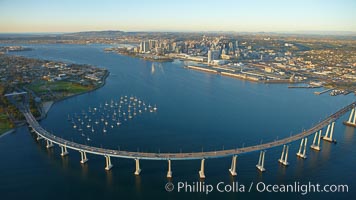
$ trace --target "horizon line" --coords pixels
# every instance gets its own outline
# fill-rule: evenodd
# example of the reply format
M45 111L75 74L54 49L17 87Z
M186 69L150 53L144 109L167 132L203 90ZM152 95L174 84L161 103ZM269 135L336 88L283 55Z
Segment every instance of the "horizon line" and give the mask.
M166 33L164 32L171 33L267 33L288 34L312 34L323 35L324 32L326 36L327 35L334 34L348 35L352 34L356 34L356 31L350 31L328 30L304 30L282 31L262 31L264 30L258 31L245 31L223 30L218 30L214 31L212 30L208 31L200 30L130 30L108 29L104 29L102 30L90 30L70 31L66 31L60 32L56 31L44 32L39 31L37 32L1 32L0 30L0 34L62 34L75 33L96 32L106 32L110 31L117 32L121 32L132 33L137 32L158 33Z

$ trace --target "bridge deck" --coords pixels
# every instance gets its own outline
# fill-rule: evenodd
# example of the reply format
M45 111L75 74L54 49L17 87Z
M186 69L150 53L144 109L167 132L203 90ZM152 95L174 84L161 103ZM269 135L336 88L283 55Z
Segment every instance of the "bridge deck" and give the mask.
M28 123L37 134L46 139L51 141L56 144L67 147L67 148L79 151L82 151L93 154L101 155L105 156L106 155L114 157L135 159L136 158L140 159L153 160L189 160L206 158L213 158L224 157L258 151L267 149L291 143L298 140L308 136L312 134L321 129L333 121L337 120L341 116L356 106L356 102L354 102L349 105L339 110L311 128L298 134L285 138L271 142L258 145L234 149L204 152L182 153L158 153L138 152L134 152L114 150L101 148L75 143L56 136L43 129L29 110L28 108L22 109L24 115Z

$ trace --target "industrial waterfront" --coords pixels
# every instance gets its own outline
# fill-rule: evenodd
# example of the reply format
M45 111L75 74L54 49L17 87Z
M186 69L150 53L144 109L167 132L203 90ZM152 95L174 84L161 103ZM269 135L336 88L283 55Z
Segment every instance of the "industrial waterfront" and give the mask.
M88 64L107 68L111 73L104 88L58 102L50 110L47 118L40 122L45 129L64 139L91 146L129 151L166 153L173 152L202 152L238 148L270 142L296 134L311 127L329 115L354 101L354 95L332 97L328 95L315 95L310 90L320 91L320 89L296 90L288 89L287 85L272 85L247 82L227 77L184 69L182 62L176 61L169 63L155 63L115 54L102 52L108 45L29 45L33 51L10 53L28 57L72 62L80 64ZM12 134L8 135L0 140L1 156L8 161L1 165L0 170L9 172L1 174L0 191L8 198L42 197L46 194L50 195L58 190L65 191L51 198L57 199L66 198L69 194L73 198L117 197L126 198L159 198L180 199L184 197L206 198L205 193L190 193L165 192L167 166L166 162L143 161L141 165L142 171L139 177L133 175L135 163L131 160L119 159L111 159L114 166L110 171L104 171L105 159L100 156L92 156L86 165L80 165L80 154L72 151L69 157L61 158L59 147L48 150L31 135L26 127L22 127ZM300 142L293 143L290 147L289 167L285 168L277 162L282 148L267 150L265 167L267 171L263 174L257 171L255 166L258 160L258 152L239 156L237 163L237 176L233 179L227 170L231 163L231 158L211 159L206 162L206 183L216 183L222 181L229 183L237 180L246 184L252 181L262 181L276 183L289 183L297 180L301 182L310 181L328 184L348 184L351 189L356 185L349 173L353 171L355 134L353 128L346 127L341 123L348 118L348 113L335 124L334 138L338 141L337 145L322 141L322 149L319 153L308 149L308 159L302 160L295 156ZM88 142L72 128L72 124L67 121L68 113L80 112L92 105L111 99L117 99L126 94L138 96L148 101L157 104L159 112L148 113L122 124L117 131L95 135ZM199 181L200 161L181 161L173 163L174 175L172 182L183 181ZM251 193L234 193L222 194L212 193L207 197L213 199L224 195L226 199L235 199L240 196L259 197L267 194ZM338 195L348 197L355 195L352 189L347 193ZM329 194L308 194L314 197L322 198ZM14 192L19 187L27 189L21 194ZM280 196L293 196L301 194L289 193ZM38 192L37 188L43 188L45 193Z

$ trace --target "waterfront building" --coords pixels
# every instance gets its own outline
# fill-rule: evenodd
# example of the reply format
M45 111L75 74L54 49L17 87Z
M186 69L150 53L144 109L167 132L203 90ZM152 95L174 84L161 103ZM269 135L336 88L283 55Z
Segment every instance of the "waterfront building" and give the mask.
M142 53L145 53L149 51L150 50L149 46L149 42L145 41L142 41L140 44L140 49Z
M208 64L210 64L212 60L212 52L210 49L208 52Z
M152 49L156 47L156 42L157 44L156 40L149 40L148 43L148 48L151 49Z

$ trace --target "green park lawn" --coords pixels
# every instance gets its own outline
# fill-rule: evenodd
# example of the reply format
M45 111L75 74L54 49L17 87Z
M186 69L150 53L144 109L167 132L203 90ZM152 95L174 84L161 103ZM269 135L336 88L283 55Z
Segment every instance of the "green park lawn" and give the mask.
M47 93L49 88L52 92L59 92L70 93L74 94L83 92L87 91L91 89L91 87L85 86L75 83L64 81L49 82L43 81L44 82L34 83L29 85L28 87L36 93L39 94Z

